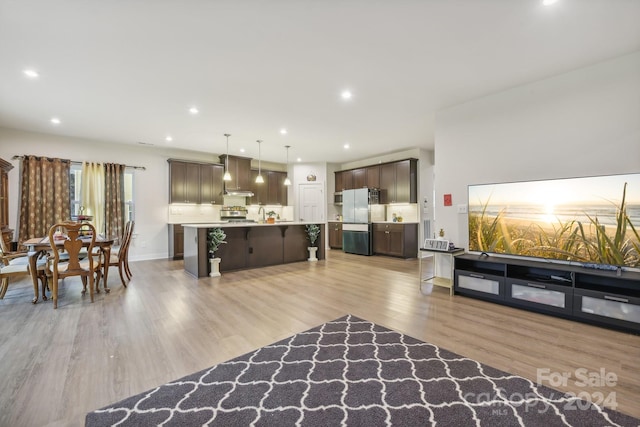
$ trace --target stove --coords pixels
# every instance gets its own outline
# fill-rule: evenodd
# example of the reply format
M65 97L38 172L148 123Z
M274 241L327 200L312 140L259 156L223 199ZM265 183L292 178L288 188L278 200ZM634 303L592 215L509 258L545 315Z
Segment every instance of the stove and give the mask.
M248 222L246 218L247 212L247 208L244 206L223 206L220 212L220 216L221 220L226 220L232 222Z

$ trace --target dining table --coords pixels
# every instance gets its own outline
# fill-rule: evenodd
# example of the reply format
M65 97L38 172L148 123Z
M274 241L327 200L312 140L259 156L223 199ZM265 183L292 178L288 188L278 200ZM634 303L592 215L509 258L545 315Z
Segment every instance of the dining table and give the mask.
M44 237L37 237L26 240L22 244L27 247L28 252L29 268L30 274L33 282L34 294L33 304L37 303L39 299L38 290L38 282L37 259L42 256L48 256L51 249L50 241L48 236ZM103 263L102 278L103 288L106 294L110 292L107 282L109 265L108 260L110 259L111 249L115 239L102 236L96 236L94 247L98 247L102 252L106 262ZM83 247L89 247L91 240L90 238L80 239L83 243ZM43 300L47 301L46 292L46 286L43 284L42 295ZM64 240L55 240L56 246L63 246ZM96 292L100 293L99 286L99 277L96 283Z

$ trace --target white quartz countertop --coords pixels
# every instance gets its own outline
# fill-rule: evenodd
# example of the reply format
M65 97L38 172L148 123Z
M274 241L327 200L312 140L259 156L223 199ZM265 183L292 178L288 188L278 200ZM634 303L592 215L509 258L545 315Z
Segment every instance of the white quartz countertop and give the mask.
M220 222L198 223L186 223L182 224L183 227L200 228L213 228L217 227L224 228L252 227L269 227L287 225L301 225L318 224L322 224L322 222L311 222L289 221L277 221L273 224L266 223L250 222L224 222Z

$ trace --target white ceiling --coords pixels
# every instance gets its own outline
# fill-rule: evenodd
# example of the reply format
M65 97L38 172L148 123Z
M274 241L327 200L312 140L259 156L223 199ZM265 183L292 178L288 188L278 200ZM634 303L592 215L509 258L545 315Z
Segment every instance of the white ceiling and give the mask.
M262 160L285 162L285 145L291 145L290 159L341 163L414 147L433 149L435 113L441 109L502 90L640 50L640 0L562 0L551 6L543 6L541 0L315 0L222 0L0 0L0 126L104 141L132 144L143 143L216 153L225 152L224 132L233 134L229 139L231 155L244 146L247 156L258 158L258 139L262 139ZM40 72L40 79L30 80L22 74L28 66ZM354 98L347 103L339 97L342 89L351 89ZM201 112L194 117L186 111L195 104ZM62 121L57 127L48 122L54 115ZM290 131L286 136L278 132L283 126ZM169 144L163 139L169 134L174 138Z

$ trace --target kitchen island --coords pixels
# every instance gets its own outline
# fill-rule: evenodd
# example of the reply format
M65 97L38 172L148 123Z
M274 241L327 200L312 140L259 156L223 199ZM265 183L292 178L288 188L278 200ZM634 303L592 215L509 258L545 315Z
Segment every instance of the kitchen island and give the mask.
M226 243L221 245L215 255L221 259L219 271L224 272L276 265L307 260L309 256L307 248L309 244L304 226L310 224L316 224L320 226L321 232L316 243L318 247L317 254L317 259L325 259L325 223L299 222L287 221L273 224L261 223L229 222L216 222L201 224L182 224L184 229L184 267L186 271L196 277L206 277L209 273L209 266L207 244L208 229L219 227L223 229L226 235Z

